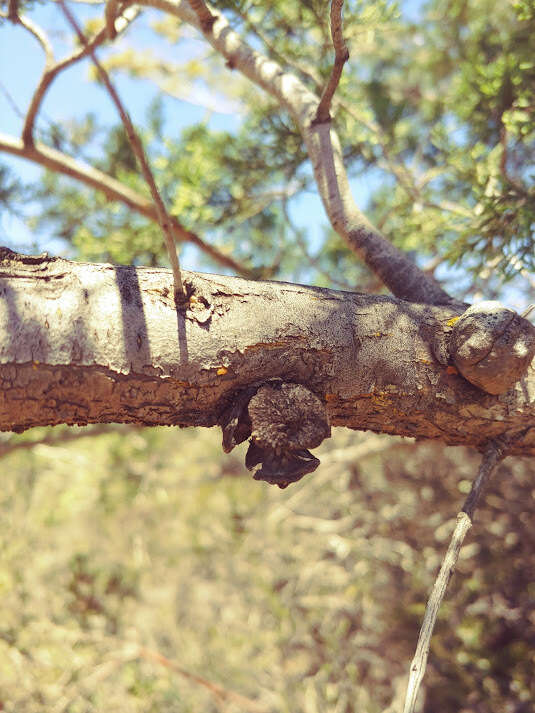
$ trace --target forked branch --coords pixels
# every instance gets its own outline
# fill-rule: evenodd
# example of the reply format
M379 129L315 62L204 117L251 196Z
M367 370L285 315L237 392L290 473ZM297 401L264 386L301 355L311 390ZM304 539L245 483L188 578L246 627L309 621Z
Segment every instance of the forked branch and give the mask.
M331 120L330 111L332 100L339 83L345 63L349 60L349 52L345 43L343 35L342 14L343 0L332 0L330 18L332 39L335 52L335 59L329 80L324 90L319 103L315 119L315 123L321 123Z
M58 74L89 54L93 50L106 40L106 29L103 28L90 40L84 45L69 56L55 63L51 47L49 52L47 52L44 72L31 100L26 116L22 133L22 138L25 145L31 145L34 141L34 130L36 118L48 89ZM136 18L139 12L136 8L130 8L126 12L118 25L120 33Z

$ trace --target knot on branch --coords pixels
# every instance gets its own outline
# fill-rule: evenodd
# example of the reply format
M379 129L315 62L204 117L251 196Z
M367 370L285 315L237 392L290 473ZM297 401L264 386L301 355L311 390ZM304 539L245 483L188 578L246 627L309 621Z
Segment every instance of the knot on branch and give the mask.
M496 395L506 392L525 374L535 354L535 327L527 320L497 302L488 301L472 306L461 315L453 327L450 343L450 353L457 369L466 379L479 388L490 394Z
M303 385L284 382L276 379L259 386L248 387L222 415L219 422L223 432L223 448L227 453L236 445L251 437L245 463L247 468L253 472L253 477L284 488L316 469L321 462L311 454L308 449L317 447L325 438L330 437L330 427L326 410L322 401Z

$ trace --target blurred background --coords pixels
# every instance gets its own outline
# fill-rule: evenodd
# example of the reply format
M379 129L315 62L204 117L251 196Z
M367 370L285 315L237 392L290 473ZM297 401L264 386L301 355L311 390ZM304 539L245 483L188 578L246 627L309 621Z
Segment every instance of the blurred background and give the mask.
M323 462L317 472L285 490L253 481L243 465L243 446L223 457L217 430L136 429L117 427L116 432L90 437L80 428L79 440L62 442L74 429L54 429L55 444L43 443L25 449L30 439L47 438L43 429L19 438L2 460L0 599L0 688L4 710L29 712L150 711L172 713L187 711L384 711L397 691L398 712L427 596L478 463L477 455L467 450L339 429L316 452ZM534 696L535 602L533 503L533 467L529 460L509 459L500 467L467 540L437 623L425 681L427 712L532 712ZM207 683L223 686L230 696L214 692ZM206 685L184 675L183 669L206 680ZM232 691L252 700L233 700Z

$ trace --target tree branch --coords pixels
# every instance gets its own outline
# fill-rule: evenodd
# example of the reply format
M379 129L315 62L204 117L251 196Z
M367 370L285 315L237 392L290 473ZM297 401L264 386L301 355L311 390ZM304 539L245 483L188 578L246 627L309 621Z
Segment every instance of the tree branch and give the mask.
M208 32L211 28L216 19L216 15L213 15L203 0L188 0L189 4L197 16L203 32Z
M343 68L349 57L349 53L343 37L342 14L343 0L332 0L331 5L331 11L330 15L332 40L335 51L335 60L329 80L323 92L317 111L315 119L315 123L322 123L331 120L330 111L331 103L342 74Z
M511 454L534 455L535 429L526 431L526 425L535 423L535 378L532 371L501 396L492 396L472 386L452 368L438 362L434 356L435 345L448 337L449 326L461 309L413 304L383 296L372 296L275 282L247 281L239 278L183 272L185 283L193 287L198 300L184 315L175 308L170 270L75 263L45 256L24 257L5 249L0 254L0 430L21 430L38 425L122 422L143 425L213 426L230 403L248 385L276 378L305 385L324 400L332 425L423 438L432 438L448 444L480 446L506 432L524 434L511 448Z
M119 12L120 0L107 0L105 8L105 15L106 31L107 37L111 42L117 35L117 31L115 23Z
M102 192L110 200L118 200L136 212L148 218L153 221L157 221L157 215L154 203L114 178L93 167L83 165L71 157L40 142L26 147L20 139L0 133L0 150L5 152L34 162L50 170L57 172L75 179L90 187ZM192 243L219 264L244 277L250 277L252 273L249 269L202 240L196 233L186 230L175 217L170 216L175 237L179 240Z
M81 43L88 51L112 100L116 107L120 116L132 149L138 161L143 176L150 190L155 206L159 224L163 234L173 274L175 300L180 303L185 302L186 296L180 272L180 266L170 217L158 189L141 141L134 127L129 115L123 106L118 94L106 71L97 58L94 48L91 47L72 14L63 0L57 0L65 16L77 35Z
M472 485L470 493L466 499L462 509L457 516L457 523L451 538L450 543L437 576L427 603L414 657L410 667L410 672L404 706L403 713L414 713L417 698L421 683L426 669L431 639L440 607L445 595L448 584L453 574L464 539L473 522L474 513L486 486L496 467L506 454L505 444L498 439L490 442L484 452L477 476Z
M331 123L313 124L319 100L295 75L284 71L278 63L251 49L239 35L233 31L224 16L208 6L216 19L209 31L202 28L200 20L186 0L143 0L140 4L153 7L174 15L203 32L206 39L227 61L230 66L239 70L254 83L266 91L278 101L279 105L291 113L303 137L312 164L319 192L332 226L350 246L397 296L410 301L432 304L458 304L436 282L417 267L409 257L394 247L360 211L352 197L339 139Z

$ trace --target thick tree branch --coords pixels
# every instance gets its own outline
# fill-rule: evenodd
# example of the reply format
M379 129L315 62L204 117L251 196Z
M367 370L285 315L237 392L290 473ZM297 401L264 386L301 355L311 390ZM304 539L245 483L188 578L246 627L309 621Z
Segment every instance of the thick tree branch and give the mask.
M67 155L42 143L26 146L19 139L0 133L0 150L5 152L34 162L48 169L75 179L90 187L102 192L109 200L120 201L136 212L148 218L153 221L157 221L156 208L152 202L129 187L98 169L84 165ZM251 277L251 271L236 261L232 257L221 252L201 239L196 233L186 230L176 218L172 216L170 218L175 236L179 240L192 243L220 265L227 268L240 275Z
M276 378L305 385L324 401L332 425L482 447L488 440L509 432L524 434L512 447L512 454L535 455L535 377L532 370L513 388L497 397L486 393L468 383L453 366L440 362L435 355L449 338L458 308L425 306L381 296L372 296L273 282L251 282L239 278L184 273L185 284L193 288L197 301L185 314L177 313L172 296L172 280L169 270L74 263L45 257L22 257L5 250L0 265L0 430L23 430L35 425L122 422L150 425L214 426L222 412L246 386Z
M410 667L410 672L403 713L414 713L419 690L426 669L431 639L440 607L444 598L447 587L453 574L464 539L473 522L474 512L486 486L496 467L506 454L506 450L503 442L496 440L489 443L485 449L478 473L461 511L457 516L457 522L444 558L427 603L414 657Z
M349 53L343 37L342 14L343 0L332 0L330 17L333 46L335 50L335 60L329 80L322 94L315 118L315 122L320 123L331 120L330 111L331 104L342 74L343 68L349 57Z
M417 302L432 304L451 304L455 302L436 282L422 271L404 254L392 245L368 220L357 207L351 193L339 139L331 123L314 124L319 99L296 76L283 70L279 64L250 48L238 34L232 30L224 16L208 6L217 19L209 30L203 28L197 15L186 0L145 0L140 4L158 8L167 13L176 15L202 32L207 40L227 61L230 66L237 69L276 99L282 107L291 113L302 134L312 163L319 192L328 216L335 230L347 241L350 246L398 297Z

